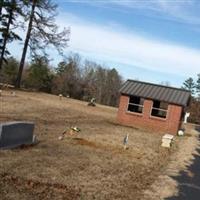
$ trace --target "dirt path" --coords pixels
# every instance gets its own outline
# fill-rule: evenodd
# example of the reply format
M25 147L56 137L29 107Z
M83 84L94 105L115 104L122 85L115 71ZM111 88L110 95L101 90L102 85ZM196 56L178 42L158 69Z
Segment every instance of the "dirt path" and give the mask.
M149 189L144 192L144 200L158 200L156 199L163 200L183 200L196 199L194 198L185 198L188 196L183 193L187 191L189 192L189 190L183 191L184 190L182 186L181 185L184 178L182 177L184 176L190 179L190 182L194 177L197 172L196 170L194 173L192 166L196 166L197 161L199 166L200 164L196 159L199 159L200 151L199 153L200 146L199 133L197 130L193 130L189 128L186 133L185 137L187 137L187 140L182 140L178 150L171 158L169 163L164 170L162 176L161 174L158 178L152 185ZM198 188L199 186L200 180L198 183Z
M165 200L199 200L200 196L200 175L199 171L200 167L200 147L198 150L198 155L195 156L195 159L192 165L188 167L189 174L184 171L181 171L180 175L178 177L174 177L174 178L178 183L178 194L175 196L170 197Z

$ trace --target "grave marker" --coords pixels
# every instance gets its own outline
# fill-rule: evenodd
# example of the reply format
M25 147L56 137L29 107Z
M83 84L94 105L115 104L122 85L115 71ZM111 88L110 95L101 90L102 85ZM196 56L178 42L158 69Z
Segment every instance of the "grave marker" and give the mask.
M21 145L29 145L35 143L35 136L33 135L34 127L34 123L30 122L10 122L6 123L1 123L0 126L0 149L9 149L17 147Z

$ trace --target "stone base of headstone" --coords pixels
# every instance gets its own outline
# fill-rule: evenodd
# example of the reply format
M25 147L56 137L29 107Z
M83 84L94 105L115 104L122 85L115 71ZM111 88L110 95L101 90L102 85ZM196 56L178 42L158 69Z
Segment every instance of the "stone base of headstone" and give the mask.
M164 147L170 148L171 146L171 141L165 141L163 142L162 142L161 146Z

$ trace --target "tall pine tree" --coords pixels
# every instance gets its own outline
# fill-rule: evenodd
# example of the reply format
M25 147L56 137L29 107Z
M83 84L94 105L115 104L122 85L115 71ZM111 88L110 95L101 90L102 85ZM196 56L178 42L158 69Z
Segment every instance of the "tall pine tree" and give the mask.
M198 79L197 77L196 87L196 91L198 98L199 101L200 99L200 74L197 75Z
M4 60L6 63L6 56L10 54L7 48L6 47L8 43L13 41L14 40L21 40L21 39L17 33L13 30L20 26L19 25L17 21L18 14L19 15L24 16L22 9L24 4L24 1L10 0L1 0L0 5L0 20L1 18L0 31L1 35L0 40L0 70L1 70L3 63Z
M183 87L182 88L189 90L193 96L195 93L195 83L192 77L190 77L186 80L185 81L183 84Z
M60 28L56 25L55 20L57 5L50 0L32 0L31 3L31 9L29 14L29 18L28 27L25 40L21 59L19 67L19 69L15 86L19 89L21 81L26 55L29 46L32 56L37 56L41 54L47 55L46 51L45 51L47 46L52 45L57 49L59 53L62 53L63 49L63 48L67 47L67 43L69 39L69 29L65 29L59 33L58 28Z

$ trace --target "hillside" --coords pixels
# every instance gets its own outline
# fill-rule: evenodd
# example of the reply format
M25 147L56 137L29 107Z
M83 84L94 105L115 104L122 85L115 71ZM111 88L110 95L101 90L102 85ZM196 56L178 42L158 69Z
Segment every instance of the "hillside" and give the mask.
M16 97L11 96L10 92L4 92L0 100L0 121L8 121L23 120L35 122L35 133L40 142L35 146L21 148L13 150L0 151L0 189L3 199L71 199L128 199L133 200L142 199L142 191L147 189L153 182L166 164L172 152L177 148L176 144L169 151L160 147L161 136L154 133L145 132L133 128L121 126L117 124L116 119L117 109L110 107L99 105L95 107L88 107L87 103L67 98L60 99L56 96L40 93L16 91ZM80 128L81 132L73 136L68 136L63 140L57 140L63 130L72 126L76 126ZM129 149L124 151L122 143L124 136L129 132Z

